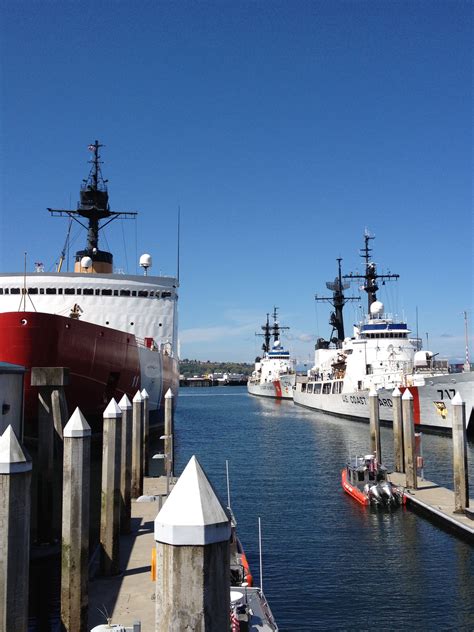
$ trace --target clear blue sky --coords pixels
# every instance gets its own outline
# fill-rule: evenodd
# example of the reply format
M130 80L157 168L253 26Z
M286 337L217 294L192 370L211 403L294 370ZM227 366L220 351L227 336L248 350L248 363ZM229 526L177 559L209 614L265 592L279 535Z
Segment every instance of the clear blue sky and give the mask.
M390 310L406 316L414 330L418 306L419 332L440 355L464 358L464 309L473 320L472 117L472 2L306 2L298 0L283 2L79 2L0 0L1 112L0 271L20 271L26 250L30 269L37 260L52 268L65 241L67 221L49 217L45 207L75 207L82 178L88 175L88 143L98 139L106 145L103 157L113 210L139 210L139 221L118 222L106 230L107 244L115 253L115 265L134 273L137 253L150 252L154 257L154 273L176 273L176 216L180 205L182 226L180 312L181 357L252 361L262 341L253 336L274 304L280 307L282 322L292 328L286 342L302 361L311 356L315 337L329 335L328 305L315 306L314 293L325 294L325 281L335 278L337 257L343 257L344 272L362 270L359 254L366 226L375 235L374 258L382 270L400 273L400 280L384 287L379 296ZM346 325L355 321L356 309L346 308ZM74 250L84 245L85 234L75 234Z

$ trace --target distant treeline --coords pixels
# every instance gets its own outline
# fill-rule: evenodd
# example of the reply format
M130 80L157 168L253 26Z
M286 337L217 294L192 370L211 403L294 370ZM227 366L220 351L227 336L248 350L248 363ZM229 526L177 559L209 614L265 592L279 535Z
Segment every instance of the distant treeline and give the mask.
M184 359L180 361L180 374L186 377L191 377L195 375L199 376L217 372L224 373L241 373L245 375L250 375L254 367L254 364L231 362L216 362Z

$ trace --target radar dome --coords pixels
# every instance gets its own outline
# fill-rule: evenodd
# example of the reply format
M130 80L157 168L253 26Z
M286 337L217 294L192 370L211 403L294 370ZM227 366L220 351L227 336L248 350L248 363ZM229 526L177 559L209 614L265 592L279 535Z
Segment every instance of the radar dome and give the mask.
M151 267L152 263L152 258L150 254L145 254L140 255L139 265L145 269Z
M373 316L379 316L383 313L384 307L383 303L379 301L376 301L371 304L370 309L370 314Z
M81 268L87 269L91 267L92 267L92 261L91 257L87 256L83 256L85 257L82 257L80 262Z
M276 348L280 346L280 342L279 340L275 340L274 344L273 345L274 348Z

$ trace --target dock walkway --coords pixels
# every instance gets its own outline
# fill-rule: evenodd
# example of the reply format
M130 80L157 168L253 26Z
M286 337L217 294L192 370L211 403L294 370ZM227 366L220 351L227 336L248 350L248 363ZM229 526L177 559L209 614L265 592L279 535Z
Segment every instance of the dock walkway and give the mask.
M472 510L474 507L474 500L470 498L470 504L471 510L467 510L466 514L454 513L454 492L427 480L422 480L418 477L418 489L414 490L405 489L405 495L407 502L407 506L418 510L433 521L455 531L469 542L474 544L474 514ZM390 473L390 480L395 484L401 487L405 487L405 474L397 473Z
M107 622L103 613L107 612L112 622L131 628L136 621L141 621L141 632L151 632L155 630L155 584L151 580L151 557L154 546L154 521L159 509L159 502L140 502L132 501L132 533L120 536L120 566L123 570L122 574L111 578L97 577L89 583L89 629ZM166 476L154 478L144 478L143 493L150 496L166 494Z

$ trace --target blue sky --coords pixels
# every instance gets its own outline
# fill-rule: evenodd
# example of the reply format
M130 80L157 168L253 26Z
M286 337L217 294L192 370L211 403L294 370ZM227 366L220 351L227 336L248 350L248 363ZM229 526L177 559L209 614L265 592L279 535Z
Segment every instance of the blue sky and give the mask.
M375 235L374 258L381 270L400 273L400 281L385 285L379 296L389 310L405 316L414 329L417 306L420 333L441 356L464 358L464 309L473 320L472 117L472 4L468 2L225 2L29 2L0 0L0 115L1 152L0 157L0 271L21 271L26 250L30 269L37 260L52 268L65 241L67 222L49 217L46 207L76 207L79 185L88 172L88 143L98 139L106 145L102 154L113 210L138 210L139 220L118 222L106 230L106 243L114 252L116 266L133 273L138 256L145 251L154 255L154 273L175 274L177 208L181 206L181 266L180 321L181 357L202 359L252 361L262 341L254 335L273 305L279 306L282 322L291 327L286 342L302 362L311 356L315 337L329 335L328 305L315 305L314 294L325 294L325 283L336 275L336 257L343 257L344 272L362 270L359 255L366 227ZM358 309L348 305L345 316L348 327L357 319ZM85 234L75 234L73 250L83 247Z

